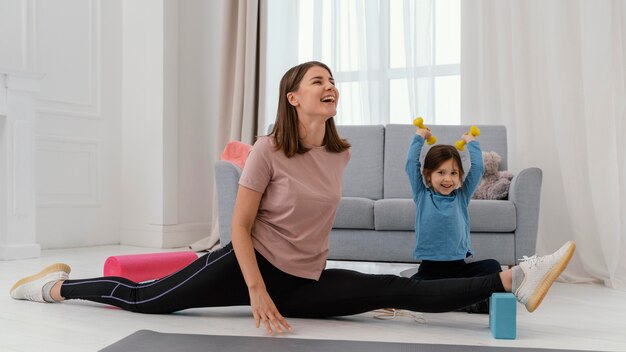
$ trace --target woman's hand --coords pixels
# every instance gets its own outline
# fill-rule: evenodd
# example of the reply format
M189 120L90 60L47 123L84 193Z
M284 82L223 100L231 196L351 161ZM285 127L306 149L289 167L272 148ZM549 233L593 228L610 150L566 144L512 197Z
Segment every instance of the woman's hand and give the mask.
M255 321L256 328L259 328L262 321L268 333L269 334L273 334L274 330L281 334L284 330L291 331L292 328L285 318L279 312L270 296L265 288L259 288L255 289L251 288L249 289L250 303Z

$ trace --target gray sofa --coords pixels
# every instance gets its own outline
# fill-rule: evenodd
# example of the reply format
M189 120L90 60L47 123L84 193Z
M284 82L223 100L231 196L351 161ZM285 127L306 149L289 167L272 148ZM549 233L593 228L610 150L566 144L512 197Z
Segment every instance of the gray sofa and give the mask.
M414 235L415 207L405 170L405 164L408 147L415 133L415 126L391 124L390 125L338 126L338 132L352 144L352 156L344 175L341 201L330 237L329 250L329 259L342 260L389 262L417 262L412 257L415 240ZM498 260L502 265L515 265L522 256L534 254L537 233L542 173L539 168L527 168L515 175L510 187L508 200L471 200L469 208L471 223L471 239L475 254L469 261L491 258ZM218 161L215 166L218 206L218 218L221 244L230 242L230 224L241 170L230 162ZM507 170L507 139L505 126L482 125L479 139L483 151L495 151L502 157L501 170ZM439 143L453 144L470 126L429 125Z

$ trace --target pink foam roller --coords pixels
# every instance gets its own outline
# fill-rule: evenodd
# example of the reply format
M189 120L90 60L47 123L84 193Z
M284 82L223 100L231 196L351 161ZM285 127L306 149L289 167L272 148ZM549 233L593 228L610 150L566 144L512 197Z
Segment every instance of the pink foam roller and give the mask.
M142 254L111 256L105 260L103 271L104 276L118 276L126 278L136 282L142 282L162 278L183 268L198 258L195 252L188 251L182 252L169 252Z

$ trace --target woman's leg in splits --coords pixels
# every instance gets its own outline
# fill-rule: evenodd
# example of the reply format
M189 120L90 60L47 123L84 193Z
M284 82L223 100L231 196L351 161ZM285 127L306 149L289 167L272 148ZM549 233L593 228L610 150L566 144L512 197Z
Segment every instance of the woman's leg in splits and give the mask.
M382 308L393 308L424 312L443 312L452 311L487 298L494 292L504 292L505 289L498 273L492 275L474 278L431 280L419 280L391 275L372 275L349 270L337 269L326 269L318 281L311 281L304 283L298 288L282 296L278 301L277 306L283 315L294 317L325 317L351 315Z
M65 299L82 299L116 306L129 311L145 313L167 313L197 307L249 305L249 299L248 292L231 244L200 257L192 263L179 271L164 278L150 282L142 283L137 283L121 277L106 277L78 280L66 280L60 286L60 295Z

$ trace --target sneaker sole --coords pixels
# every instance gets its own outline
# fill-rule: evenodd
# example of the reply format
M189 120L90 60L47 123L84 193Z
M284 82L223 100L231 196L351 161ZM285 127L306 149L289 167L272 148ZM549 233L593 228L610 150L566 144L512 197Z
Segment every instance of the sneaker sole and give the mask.
M571 241L571 246L560 261L548 272L544 278L543 282L540 284L535 292L526 304L526 307L529 312L533 312L541 303L550 288L556 279L557 279L567 266L575 251L576 247L575 243Z
M15 283L10 290L10 294L12 294L14 290L21 286L25 284L39 279L50 273L59 271L63 271L68 274L72 271L69 265L62 263L56 263L51 265L50 265L38 273L24 278Z

